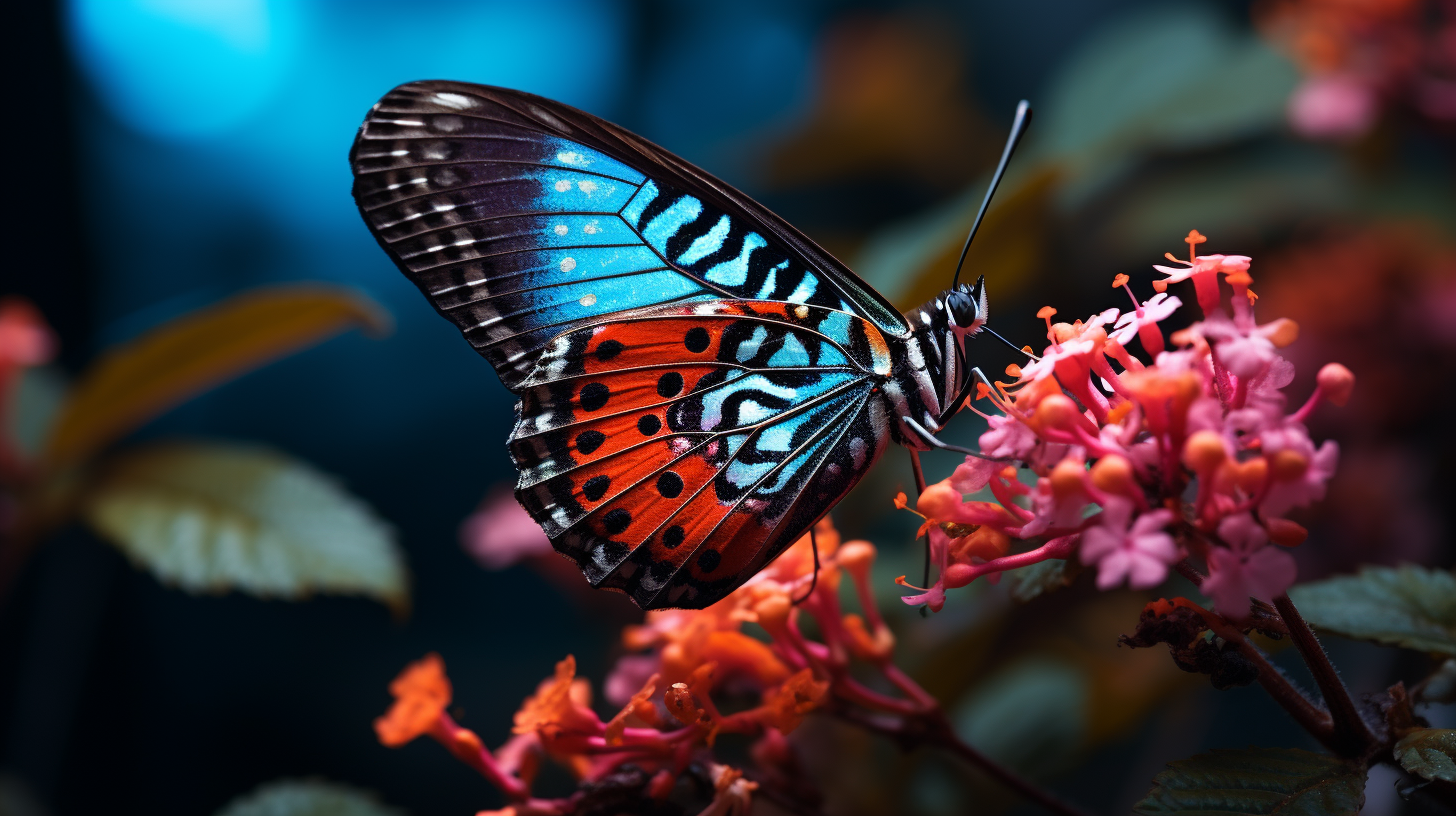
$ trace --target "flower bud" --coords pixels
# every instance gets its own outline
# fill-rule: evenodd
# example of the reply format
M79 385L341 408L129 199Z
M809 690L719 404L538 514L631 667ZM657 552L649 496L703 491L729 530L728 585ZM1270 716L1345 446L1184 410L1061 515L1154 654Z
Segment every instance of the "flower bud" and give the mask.
M664 701L667 709L673 716L685 725L694 725L701 721L703 711L697 708L692 694L686 683L674 683L665 693Z
M877 554L876 548L867 541L851 541L841 546L836 554L837 563L857 579L862 579L867 576Z
M1238 469L1235 480L1241 490L1251 495L1255 493L1262 488L1268 477L1269 469L1268 461L1263 457L1255 457L1238 465Z
M1297 546L1307 538L1309 532L1301 525L1288 519L1278 518L1267 519L1266 527L1270 540L1275 544L1286 547L1292 547Z
M1265 337L1277 348L1282 348L1290 345L1298 339L1299 327L1295 321L1287 318L1279 318L1264 327Z
M928 518L943 520L950 520L955 518L956 512L963 500L962 495L949 484L949 480L942 480L926 487L917 500L916 508L920 513Z
M780 632L786 625L792 610L792 604L786 593L778 592L764 598L757 603L754 609L759 624L770 633Z
M952 542L953 551L952 556L958 561L968 561L976 556L988 561L1005 555L1010 550L1010 538L1007 534L987 525L982 525L968 535Z
M1227 456L1227 451L1223 439L1217 432L1210 430L1201 430L1191 435L1185 443L1183 451L1183 461L1191 470L1201 475L1207 475L1224 462Z
M944 585L948 588L957 588L969 584L975 575L972 565L962 563L948 565L943 576Z
M1297 451L1287 449L1279 451L1272 456L1269 467L1274 479L1278 481L1291 481L1301 478L1308 469L1309 459Z
M1077 409L1076 404L1068 397L1058 392L1047 396L1038 404L1035 414L1035 418L1042 427L1063 430L1070 430L1078 420L1080 413Z
M1092 466L1090 474L1093 485L1100 491L1123 495L1130 495L1136 492L1137 488L1134 477L1134 470L1129 460L1119 454L1110 454L1100 458Z
M1069 458L1061 460L1052 470L1050 476L1051 490L1054 496L1061 498L1085 491L1084 482L1086 471L1085 466L1081 461Z
M1317 376L1317 383L1326 399L1337 406L1345 405L1352 393L1355 382L1355 376L1349 369L1338 363L1329 363L1321 368Z

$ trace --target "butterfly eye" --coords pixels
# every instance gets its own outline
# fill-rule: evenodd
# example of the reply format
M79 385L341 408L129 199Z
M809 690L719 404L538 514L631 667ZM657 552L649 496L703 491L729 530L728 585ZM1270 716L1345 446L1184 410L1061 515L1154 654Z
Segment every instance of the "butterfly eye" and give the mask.
M960 328L971 328L978 316L978 307L976 301L970 296L964 292L956 291L949 294L946 299L947 306L954 325Z

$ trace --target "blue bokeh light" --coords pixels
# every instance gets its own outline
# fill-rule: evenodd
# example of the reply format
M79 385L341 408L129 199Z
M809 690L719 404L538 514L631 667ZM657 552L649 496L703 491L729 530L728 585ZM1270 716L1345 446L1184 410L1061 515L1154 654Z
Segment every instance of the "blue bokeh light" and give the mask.
M299 43L299 4L272 0L74 0L69 4L68 29L79 64L111 112L136 130L160 138L186 140L208 137L239 125L268 103L283 83Z

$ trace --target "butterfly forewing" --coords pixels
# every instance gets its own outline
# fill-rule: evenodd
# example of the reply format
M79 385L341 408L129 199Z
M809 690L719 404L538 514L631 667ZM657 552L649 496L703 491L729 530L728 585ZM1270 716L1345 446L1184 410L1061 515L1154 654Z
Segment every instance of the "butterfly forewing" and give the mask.
M450 82L420 82L397 87L370 111L352 150L355 198L372 234L443 315L452 320L522 401L510 448L521 472L518 495L559 549L575 558L595 584L627 591L642 606L705 605L738 585L831 507L863 473L887 439L886 421L871 394L890 369L888 348L908 327L883 298L785 222L716 179L620 128L558 103L514 91Z

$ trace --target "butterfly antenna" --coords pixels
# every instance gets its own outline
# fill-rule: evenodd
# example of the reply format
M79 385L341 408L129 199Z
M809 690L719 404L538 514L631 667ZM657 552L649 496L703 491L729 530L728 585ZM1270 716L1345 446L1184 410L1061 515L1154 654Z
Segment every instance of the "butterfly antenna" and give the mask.
M981 224L993 196L1007 168L1010 159L1031 119L1031 106L1027 100L1023 100L1018 103L1013 123L998 166L994 174L979 211L968 234L958 261L951 289L955 288L970 246Z
M1019 347L987 326L983 325L981 330L986 332L1017 352L1025 355L1033 360L1040 360L1040 357L1028 351L1023 347Z
M793 606L798 606L807 600L813 593L817 587L817 579L820 568L820 564L819 553L817 547L817 540L813 526L811 526L809 533L813 555L814 569L811 580L811 584L807 592L801 597L791 602Z

